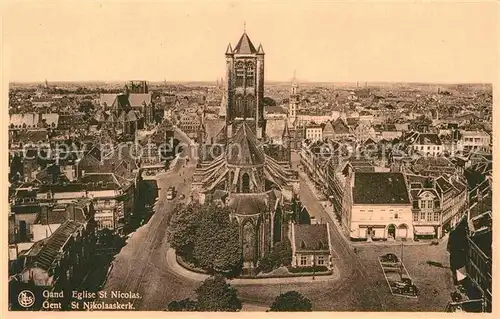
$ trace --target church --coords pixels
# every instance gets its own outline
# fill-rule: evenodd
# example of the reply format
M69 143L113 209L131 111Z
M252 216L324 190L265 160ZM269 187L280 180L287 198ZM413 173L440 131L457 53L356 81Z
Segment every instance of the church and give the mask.
M266 137L266 121L264 117L264 51L262 45L255 47L245 31L234 48L229 44L225 52L226 68L225 99L224 97L225 117L217 123L202 123L199 131L198 166L194 175L191 198L202 203L213 200L232 208L231 218L238 223L243 256L244 269L251 272L257 265L258 260L276 244L286 238L288 234L287 216L292 212L292 202L298 198L299 188L298 172L291 169L290 156L290 134L287 124L283 132L283 143L274 146Z

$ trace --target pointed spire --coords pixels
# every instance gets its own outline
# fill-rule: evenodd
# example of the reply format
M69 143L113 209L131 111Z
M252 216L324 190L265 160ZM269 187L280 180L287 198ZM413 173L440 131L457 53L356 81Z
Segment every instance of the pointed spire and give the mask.
M244 32L237 44L233 52L238 54L255 54L257 51L248 36L246 32Z
M259 46L257 52L259 54L264 54L264 52L262 44L259 44Z
M244 21L244 33L246 33L246 21Z
M229 43L226 50L226 54L231 54L233 53L233 49L232 48L231 43Z
M288 124L288 120L287 119L283 120L285 121L285 125L283 130L282 137L291 137L289 130Z

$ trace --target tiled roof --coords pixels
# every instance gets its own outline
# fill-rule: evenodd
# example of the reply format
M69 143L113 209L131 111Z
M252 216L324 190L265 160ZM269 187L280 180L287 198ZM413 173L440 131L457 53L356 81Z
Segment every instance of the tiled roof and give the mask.
M346 121L347 119L347 124L352 126L356 126L354 125L358 124L359 120L359 118L347 118Z
M81 113L78 113L74 114L68 114L60 115L59 118L58 129L67 129L71 130L77 126L82 127L86 126L86 122L84 118L85 114Z
M260 165L264 164L265 158L263 151L257 144L258 142L250 127L245 120L240 127L235 135L234 139L228 147L227 161L229 165L230 164L240 166L247 166Z
M85 191L85 186L80 183L70 182L72 183L66 183L47 185L48 184L42 185L41 185L39 189L39 193L45 193L50 191L53 193L60 193L77 192L81 192Z
M421 145L440 145L442 144L438 134L432 133L422 133L418 135L418 136L415 143Z
M40 213L37 217L35 224L41 224L45 225L50 224L63 224L67 220L72 220L81 223L85 222L89 216L84 215L87 213L85 207L76 201L75 203L63 204L53 207L49 207L45 213ZM69 207L72 206L73 210Z
M92 183L105 185L109 185L111 187L115 188L120 187L120 184L116 177L113 173L89 173L80 178L80 182L85 184Z
M454 172L455 168L454 164L446 158L442 157L418 157L413 164L413 170L418 172L422 172L428 170L441 170L445 171Z
M69 220L60 226L50 237L45 240L34 249L31 250L27 255L29 258L29 265L36 267L41 267L42 269L49 270L54 262L57 258L70 236L71 236L83 225L77 222Z
M353 202L355 204L407 204L410 202L406 183L402 173L396 173L378 172L374 173L356 172L354 175Z
M334 128L335 134L349 134L350 132L350 130L346 123L340 118L339 118L333 122L333 126Z
M297 252L304 251L330 251L328 236L327 224L320 224L306 225L294 224L294 236L295 248Z
M152 98L151 93L130 93L128 98L130 106L133 107L141 107L145 104L147 105L151 104Z
M437 185L439 185L440 189L445 193L453 188L453 185L449 183L449 181L445 179L445 178L441 176L442 177L437 178L436 181Z
M39 213L41 210L41 208L39 204L37 202L36 204L18 205L12 205L10 208L11 212L14 213L18 214L22 214Z
M225 125L225 121L216 119L217 120L213 120L207 119L205 122L205 133L206 131L208 141L209 141L213 138L215 144L216 140L216 136L221 132Z
M258 53L248 36L246 32L244 32L233 51L233 53L238 54L253 54Z
M42 142L48 140L48 131L45 129L38 129L36 130L20 131L16 137L15 136L15 140L26 142Z
M113 104L116 98L117 94L111 94L105 93L107 94L100 94L100 105L103 106L104 106L105 103L107 107L111 107Z
M228 206L232 208L236 212L234 213L249 215L257 213L266 211L267 209L266 197L261 194L231 194L229 200Z

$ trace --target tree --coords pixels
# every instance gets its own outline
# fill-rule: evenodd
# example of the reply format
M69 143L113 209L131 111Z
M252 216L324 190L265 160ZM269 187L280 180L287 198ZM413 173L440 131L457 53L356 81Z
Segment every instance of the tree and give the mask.
M308 312L312 311L312 305L310 300L299 293L295 291L289 291L279 295L270 307L270 311L279 312L291 311L300 312L308 311Z
M269 97L264 97L264 105L275 106L276 104L275 100Z
M239 233L237 225L231 222L229 218L229 209L218 207L214 203L204 207L204 211L199 222L200 223L195 235L194 256L200 266L210 271L223 272L235 271L241 268L241 260L242 256L239 238Z
M273 270L282 266L290 266L292 259L292 250L290 241L287 239L285 239L281 242L276 243L270 252L265 254L259 262L258 270L261 270L265 272L269 272Z
M169 311L196 311L196 305L197 307L196 301L190 300L192 299L187 298L179 301L173 301L168 304L167 309Z
M237 298L237 290L226 282L225 278L221 275L216 275L205 279L201 286L196 289L197 301L196 310L201 311L239 311L242 307L241 301Z
M167 232L167 236L171 246L180 254L190 257L194 247L196 236L196 232L198 228L200 219L201 209L200 205L191 203L187 206L183 204L177 205L174 209L174 213L171 219Z

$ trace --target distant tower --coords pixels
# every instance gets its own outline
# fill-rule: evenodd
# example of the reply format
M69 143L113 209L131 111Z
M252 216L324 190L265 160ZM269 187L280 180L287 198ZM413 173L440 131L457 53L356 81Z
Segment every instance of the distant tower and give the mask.
M45 79L45 81L44 85L45 89L48 89L49 87L47 79Z
M265 138L264 99L264 52L261 44L256 50L245 30L234 50L229 43L225 54L226 60L226 78L227 84L225 89L227 98L226 106L226 127L227 137L231 138L243 121L247 121L258 139Z
M296 125L297 119L297 110L299 102L298 87L295 70L294 71L294 75L292 81L292 85L289 100L288 122L294 126Z

